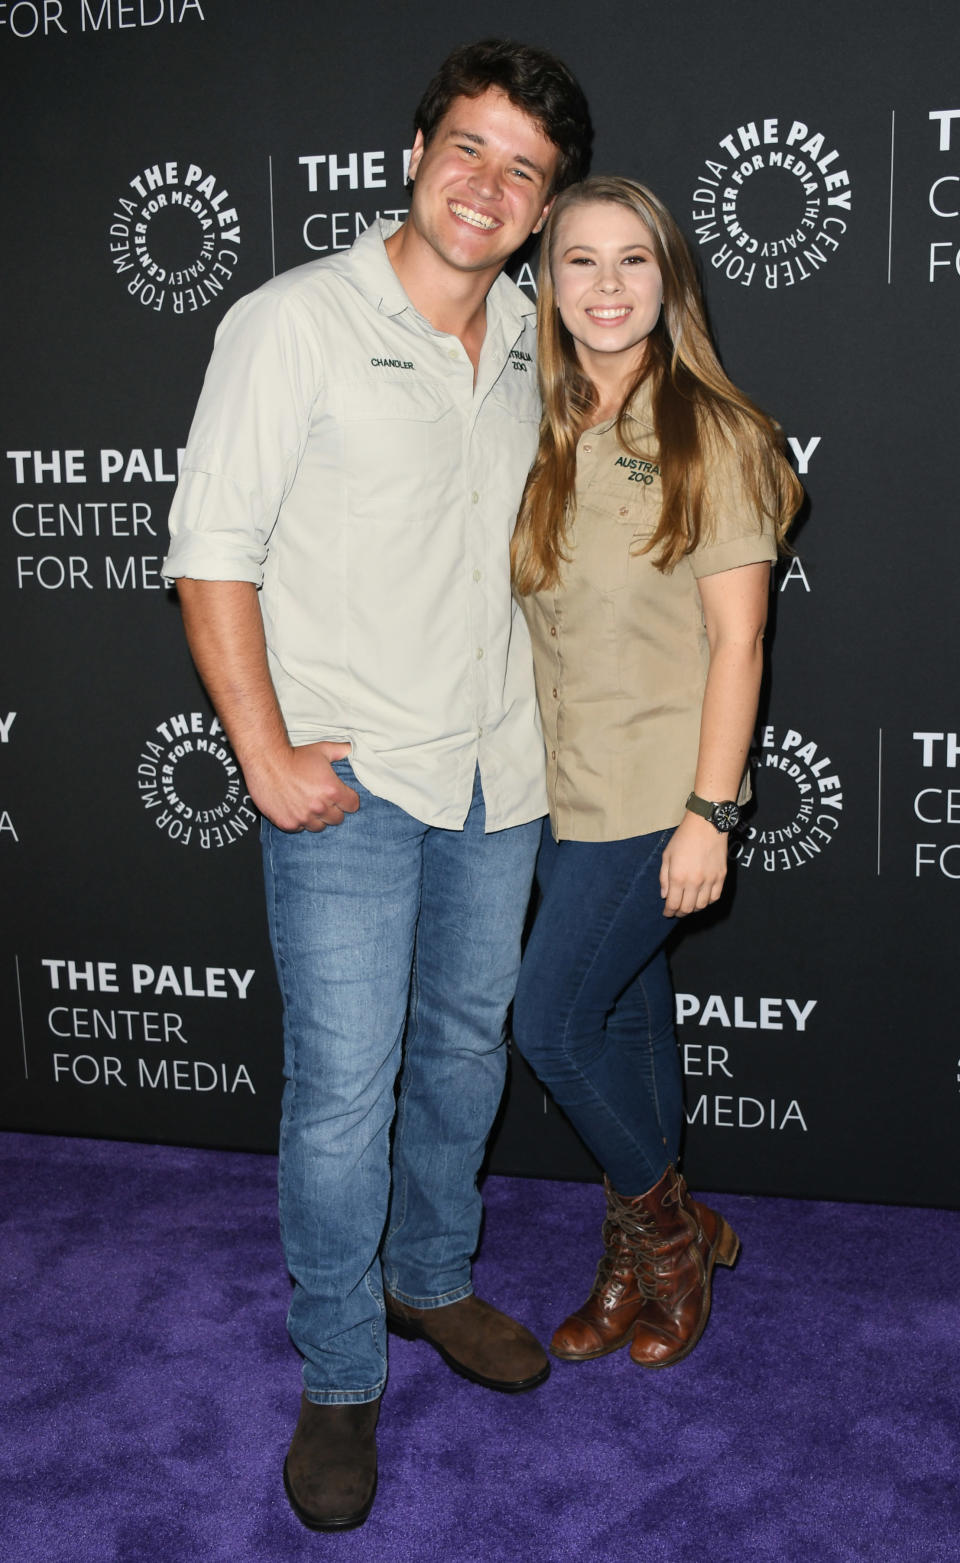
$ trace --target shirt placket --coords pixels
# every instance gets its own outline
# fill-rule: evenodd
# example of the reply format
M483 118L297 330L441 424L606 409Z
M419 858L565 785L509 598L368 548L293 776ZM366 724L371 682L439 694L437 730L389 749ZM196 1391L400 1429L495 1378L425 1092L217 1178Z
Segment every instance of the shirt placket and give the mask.
M564 773L563 755L564 699L563 611L561 594L555 593L549 599L547 633L549 664L549 682L545 687L547 708L542 714L547 742L546 755L549 794L554 798L557 823L561 819L564 803L562 780Z
M466 479L468 486L467 503L466 550L468 617L472 648L474 730L478 751L482 743L489 705L490 651L488 528L485 522L484 476L476 455L477 441L475 437L478 414L474 409L467 430Z
M463 433L463 487L461 495L466 639L464 688L469 691L469 705L463 715L465 729L473 734L472 760L475 766L489 704L490 628L487 588L488 576L488 539L484 508L484 473L478 452L482 443L477 437L477 427L483 402L474 395L473 367L462 345L454 338L447 338L443 350L452 364L458 364L453 381L455 403L462 417Z
M466 437L465 466L467 477L467 553L468 617L473 647L474 727L478 756L485 755L481 765L488 818L499 811L498 768L493 755L486 752L483 740L489 711L500 704L499 690L491 690L491 680L503 681L504 671L489 638L500 606L490 600L496 574L491 570L490 548L503 546L497 518L489 509L493 501L490 472L479 455L484 443L478 438L486 404L506 357L508 343L501 329L491 324L481 357L472 397Z
M561 834L575 827L574 810L575 788L573 795L569 795L569 766L566 755L566 668L564 638L566 594L559 590L550 598L551 610L549 632L552 673L550 696L554 740L548 750L549 792L555 800L556 822ZM601 429L591 429L581 435L578 445L577 491L583 496L595 481L599 466L599 453L604 435L609 430L606 426Z

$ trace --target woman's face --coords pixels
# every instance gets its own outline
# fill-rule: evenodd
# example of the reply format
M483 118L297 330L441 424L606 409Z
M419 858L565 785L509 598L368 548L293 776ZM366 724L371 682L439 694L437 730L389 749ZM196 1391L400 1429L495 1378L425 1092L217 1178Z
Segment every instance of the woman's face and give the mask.
M641 366L646 350L646 342L660 315L663 289L651 231L638 215L625 206L608 202L571 205L560 217L553 238L551 269L559 312L576 345L577 355L586 372L632 374Z

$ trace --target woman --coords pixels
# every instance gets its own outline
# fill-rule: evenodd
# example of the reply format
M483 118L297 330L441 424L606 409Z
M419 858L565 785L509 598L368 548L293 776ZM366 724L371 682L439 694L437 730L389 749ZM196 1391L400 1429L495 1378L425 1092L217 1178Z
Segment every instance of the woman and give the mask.
M771 564L802 495L774 424L728 381L710 340L693 264L681 233L656 196L622 178L593 178L559 195L544 234L538 301L539 359L544 408L539 451L526 488L513 545L514 584L530 628L547 753L551 830L545 830L537 869L541 903L526 953L514 1010L515 1041L604 1169L607 1206L601 1262L591 1296L555 1331L553 1353L576 1362L631 1344L630 1356L643 1367L666 1367L692 1351L707 1322L713 1266L734 1264L740 1242L723 1217L691 1199L677 1167L682 1111L682 1083L664 944L673 922L718 900L726 877L728 833L748 795L746 761L756 715Z

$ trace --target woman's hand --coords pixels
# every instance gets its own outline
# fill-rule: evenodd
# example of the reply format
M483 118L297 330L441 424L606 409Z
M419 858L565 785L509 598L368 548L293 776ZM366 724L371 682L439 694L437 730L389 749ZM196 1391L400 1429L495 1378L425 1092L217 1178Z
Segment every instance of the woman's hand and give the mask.
M663 913L665 917L682 916L704 909L718 899L722 891L727 871L727 837L719 832L710 822L688 811L674 833L663 854L660 876L660 888L664 902Z

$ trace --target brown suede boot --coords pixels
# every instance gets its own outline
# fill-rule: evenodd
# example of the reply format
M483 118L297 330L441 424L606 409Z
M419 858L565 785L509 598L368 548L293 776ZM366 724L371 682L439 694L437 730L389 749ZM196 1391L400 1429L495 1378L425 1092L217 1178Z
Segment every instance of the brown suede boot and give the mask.
M739 1239L722 1216L690 1198L683 1178L671 1165L653 1189L630 1204L642 1233L638 1254L637 1277L643 1300L634 1325L630 1356L638 1365L654 1369L669 1366L688 1355L700 1339L710 1314L712 1273L715 1263L733 1267L739 1252Z
M338 1531L361 1526L371 1510L377 1486L377 1454L375 1434L381 1400L358 1404L316 1405L302 1396L300 1415L283 1469L284 1486L293 1511L307 1528L318 1531Z
M617 1350L628 1342L645 1298L637 1280L638 1246L643 1234L634 1217L634 1207L639 1201L621 1198L605 1178L607 1213L601 1230L605 1251L599 1263L592 1291L584 1304L558 1327L553 1336L550 1349L556 1356L569 1361L589 1360Z
M392 1331L408 1338L426 1340L453 1370L474 1383L497 1391L515 1393L530 1390L542 1383L549 1375L549 1364L541 1345L527 1328L473 1294L454 1303L431 1309L417 1309L385 1293L387 1321Z

